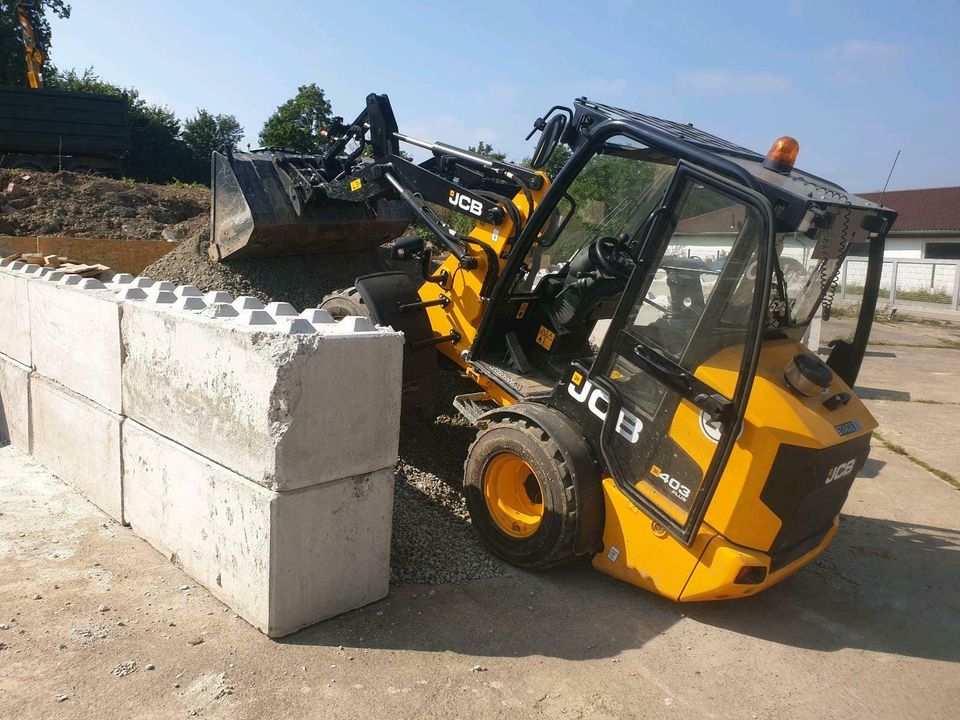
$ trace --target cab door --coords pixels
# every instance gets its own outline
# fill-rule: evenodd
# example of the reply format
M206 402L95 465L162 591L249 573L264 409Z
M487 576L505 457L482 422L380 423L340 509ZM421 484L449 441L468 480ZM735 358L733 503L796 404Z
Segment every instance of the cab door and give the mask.
M774 221L768 201L760 194L681 161L668 192L637 252L635 268L588 377L610 397L599 440L603 459L618 488L644 513L687 546L692 543L741 426L759 354L762 330L769 302Z

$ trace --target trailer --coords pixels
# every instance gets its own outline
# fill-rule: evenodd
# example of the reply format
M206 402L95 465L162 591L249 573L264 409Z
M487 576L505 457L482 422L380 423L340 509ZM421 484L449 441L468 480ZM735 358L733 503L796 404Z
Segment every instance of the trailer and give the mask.
M122 157L131 149L131 144L126 97L56 90L13 87L0 87L0 167L53 171L62 170L120 176L122 169Z

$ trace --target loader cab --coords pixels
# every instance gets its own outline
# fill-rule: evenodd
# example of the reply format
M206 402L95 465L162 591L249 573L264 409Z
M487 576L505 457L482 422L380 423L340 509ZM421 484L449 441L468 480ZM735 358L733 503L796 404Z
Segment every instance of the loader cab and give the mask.
M834 378L851 384L866 335L841 348L833 370L799 345L805 329L831 292L832 277L852 243L867 241L880 250L892 215L818 178L765 167L762 155L726 148L710 151L683 140L672 143L640 126L608 120L580 142L512 252L472 348L474 365L526 407L541 404L572 420L604 467L609 554L595 556L595 566L639 585L649 581L644 551L637 545L627 566L619 558L626 537L675 538L677 558L695 558L708 512L725 506L711 502L741 433L755 380L777 400L753 403L754 421L771 406L833 432L832 422L863 410ZM791 500L798 505L780 514L781 533L771 531L757 546L770 551L762 577L825 544L849 485ZM755 468L732 482L756 482L753 489L727 487L723 496L738 508L774 507L774 493L796 488L779 471L773 483L769 467ZM812 464L833 462L834 445L852 469L866 458L867 420L835 423L838 437L852 427L857 439L841 443L827 434L816 438L823 460L807 448L797 452ZM822 378L809 394L789 383L791 362ZM629 527L643 516L654 523L636 532ZM723 597L727 584L721 583L703 597ZM655 584L649 588L669 596L675 592ZM751 495L761 488L770 496L760 501ZM742 532L733 521L727 529L733 537Z

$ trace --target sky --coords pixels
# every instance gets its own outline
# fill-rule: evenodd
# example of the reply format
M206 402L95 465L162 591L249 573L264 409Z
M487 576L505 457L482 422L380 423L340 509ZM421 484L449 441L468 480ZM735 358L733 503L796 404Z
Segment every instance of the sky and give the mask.
M138 89L148 101L168 106L184 118L200 109L236 115L253 147L265 119L302 85L314 82L324 88L336 114L354 118L369 92L388 93L402 133L466 147L482 139L515 159L530 156L535 139L524 142L535 118L557 103L568 105L579 96L694 125L763 153L779 135L792 135L800 141L798 166L861 193L881 189L898 150L902 151L890 184L891 190L960 184L960 3L929 0L856 2L799 0L756 2L645 2L634 0L457 3L430 0L325 2L302 0L166 0L162 2L74 0L70 20L53 20L52 61L60 68L92 69L109 82Z

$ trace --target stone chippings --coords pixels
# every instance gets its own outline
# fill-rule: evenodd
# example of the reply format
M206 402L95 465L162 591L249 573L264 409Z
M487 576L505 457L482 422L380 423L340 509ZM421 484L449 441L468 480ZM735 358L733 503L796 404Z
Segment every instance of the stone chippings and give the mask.
M427 584L461 583L509 574L510 567L491 554L480 542L471 524L462 492L463 465L469 445L477 432L451 405L454 395L476 391L472 383L447 374L441 382L439 407L448 409L433 421L423 421L408 413L401 419L400 456L396 467L393 527L391 554L391 582Z

